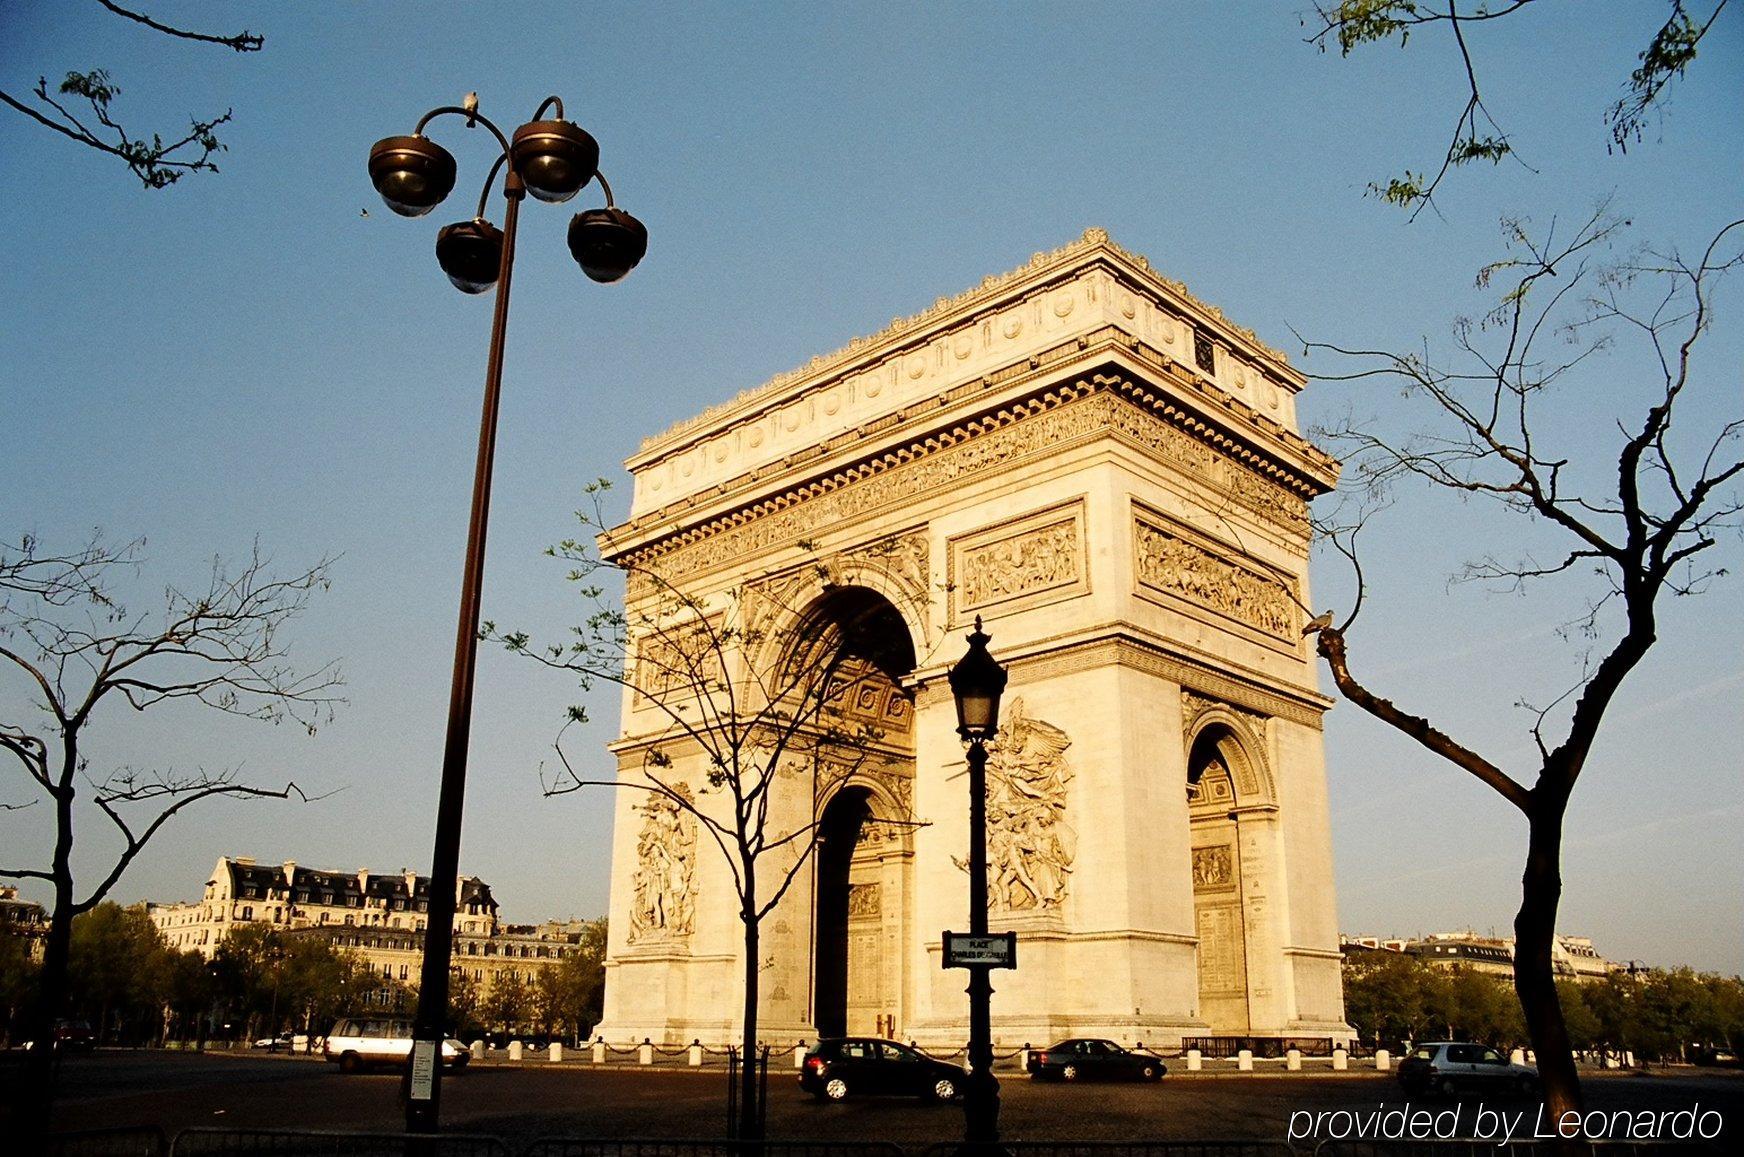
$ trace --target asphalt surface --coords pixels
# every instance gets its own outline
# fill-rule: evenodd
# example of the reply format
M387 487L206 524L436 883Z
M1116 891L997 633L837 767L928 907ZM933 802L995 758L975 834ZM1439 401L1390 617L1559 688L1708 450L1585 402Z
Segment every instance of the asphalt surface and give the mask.
M171 1133L190 1126L395 1130L403 1124L398 1075L387 1071L346 1076L316 1059L263 1055L103 1051L67 1058L53 1124L59 1131L153 1124ZM1312 1128L1312 1113L1402 1106L1445 1112L1456 1103L1405 1096L1391 1073L1185 1074L1173 1071L1161 1084L1034 1084L1016 1073L1002 1076L1001 1133L1008 1139L1044 1140L1221 1138L1281 1141ZM677 1138L723 1135L726 1074L718 1069L697 1071L575 1064L484 1065L443 1081L443 1119L446 1130L496 1134L517 1142L538 1136ZM801 1093L791 1069L771 1069L767 1135L776 1138L894 1141L912 1147L961 1136L961 1108L880 1097L824 1105ZM1698 1106L1719 1112L1726 1140L1744 1136L1744 1073L1677 1069L1654 1075L1595 1075L1586 1082L1589 1109L1675 1111ZM1517 1098L1481 1098L1487 1106L1533 1119L1537 1103ZM1460 1103L1464 1122L1474 1117L1479 1097Z

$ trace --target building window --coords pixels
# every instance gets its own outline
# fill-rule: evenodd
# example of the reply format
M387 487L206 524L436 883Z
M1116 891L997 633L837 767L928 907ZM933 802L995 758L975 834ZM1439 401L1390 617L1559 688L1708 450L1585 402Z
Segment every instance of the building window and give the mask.
M244 906L242 910L242 920L253 920L253 911L252 906Z
M1203 331L1195 330L1194 335L1194 356L1197 367L1208 374L1215 374L1215 353L1212 341Z
M355 924L355 919L353 915L348 912L344 917L344 924L349 926Z

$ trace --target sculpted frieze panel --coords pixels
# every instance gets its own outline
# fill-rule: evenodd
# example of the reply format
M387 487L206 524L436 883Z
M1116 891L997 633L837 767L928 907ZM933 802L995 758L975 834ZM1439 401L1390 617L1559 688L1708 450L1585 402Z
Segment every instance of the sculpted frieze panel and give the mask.
M964 609L971 609L1068 584L1078 577L1080 565L1077 521L1070 518L963 551L959 589Z
M1112 428L1292 533L1306 533L1306 504L1292 493L1151 414L1106 392L1109 383L1099 380L1066 388L1013 410L1006 424L990 429L990 419L930 441L926 451L898 450L879 460L853 467L837 485L812 487L788 500L774 501L736 515L645 562L669 581L768 549L791 546L888 505L943 490L963 480L1075 438ZM632 581L632 594L652 587Z
M881 913L881 885L877 883L854 883L849 885L847 901L849 919L875 917Z
M663 795L654 795L639 809L645 817L637 839L637 858L633 878L633 897L627 941L634 944L686 937L693 931L697 825L696 817L676 800ZM688 800L689 796L686 783L678 782L673 791Z
M1037 512L952 540L949 578L956 619L974 611L999 605L1019 609L1087 590L1087 569L1082 502L1077 500L1065 506Z
M1296 606L1277 579L1265 576L1155 523L1135 515L1135 564L1140 585L1205 607L1294 646L1298 637Z
M1195 890L1210 890L1230 887L1233 883L1233 860L1230 846L1226 844L1192 848L1192 877Z

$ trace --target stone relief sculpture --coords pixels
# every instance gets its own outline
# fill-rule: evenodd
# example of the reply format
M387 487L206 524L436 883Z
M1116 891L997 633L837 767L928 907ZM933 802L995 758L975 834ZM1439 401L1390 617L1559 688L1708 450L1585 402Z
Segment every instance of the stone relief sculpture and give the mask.
M645 817L637 839L637 866L633 876L633 897L628 943L639 943L685 936L693 930L697 826L695 817L668 796L654 795L640 809ZM688 800L688 786L681 782L673 790Z
M1140 519L1136 521L1138 578L1144 585L1213 609L1282 639L1296 641L1296 607L1276 583Z
M848 914L850 918L877 916L881 911L881 886L876 883L863 883L861 884L850 884L847 897Z
M1067 788L1074 775L1064 756L1072 741L1061 728L1027 715L1022 697L1011 701L1000 733L988 748L988 847L990 907L1006 911L1057 910L1065 900L1076 851L1076 832L1065 822Z
M1195 889L1214 888L1230 885L1232 879L1232 864L1230 848L1226 845L1219 845L1192 849L1192 876Z
M1075 518L1062 521L963 551L962 559L962 607L969 608L982 606L1073 581L1079 573L1079 543Z

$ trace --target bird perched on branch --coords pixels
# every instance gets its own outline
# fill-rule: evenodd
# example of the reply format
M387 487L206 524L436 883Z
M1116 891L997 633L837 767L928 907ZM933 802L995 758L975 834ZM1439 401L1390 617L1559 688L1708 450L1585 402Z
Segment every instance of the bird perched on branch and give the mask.
M1309 621L1302 630L1302 637L1315 634L1332 627L1334 618L1334 612L1330 610Z
M474 91L467 94L462 103L462 108L469 116L467 128L474 127L479 103L478 94Z

